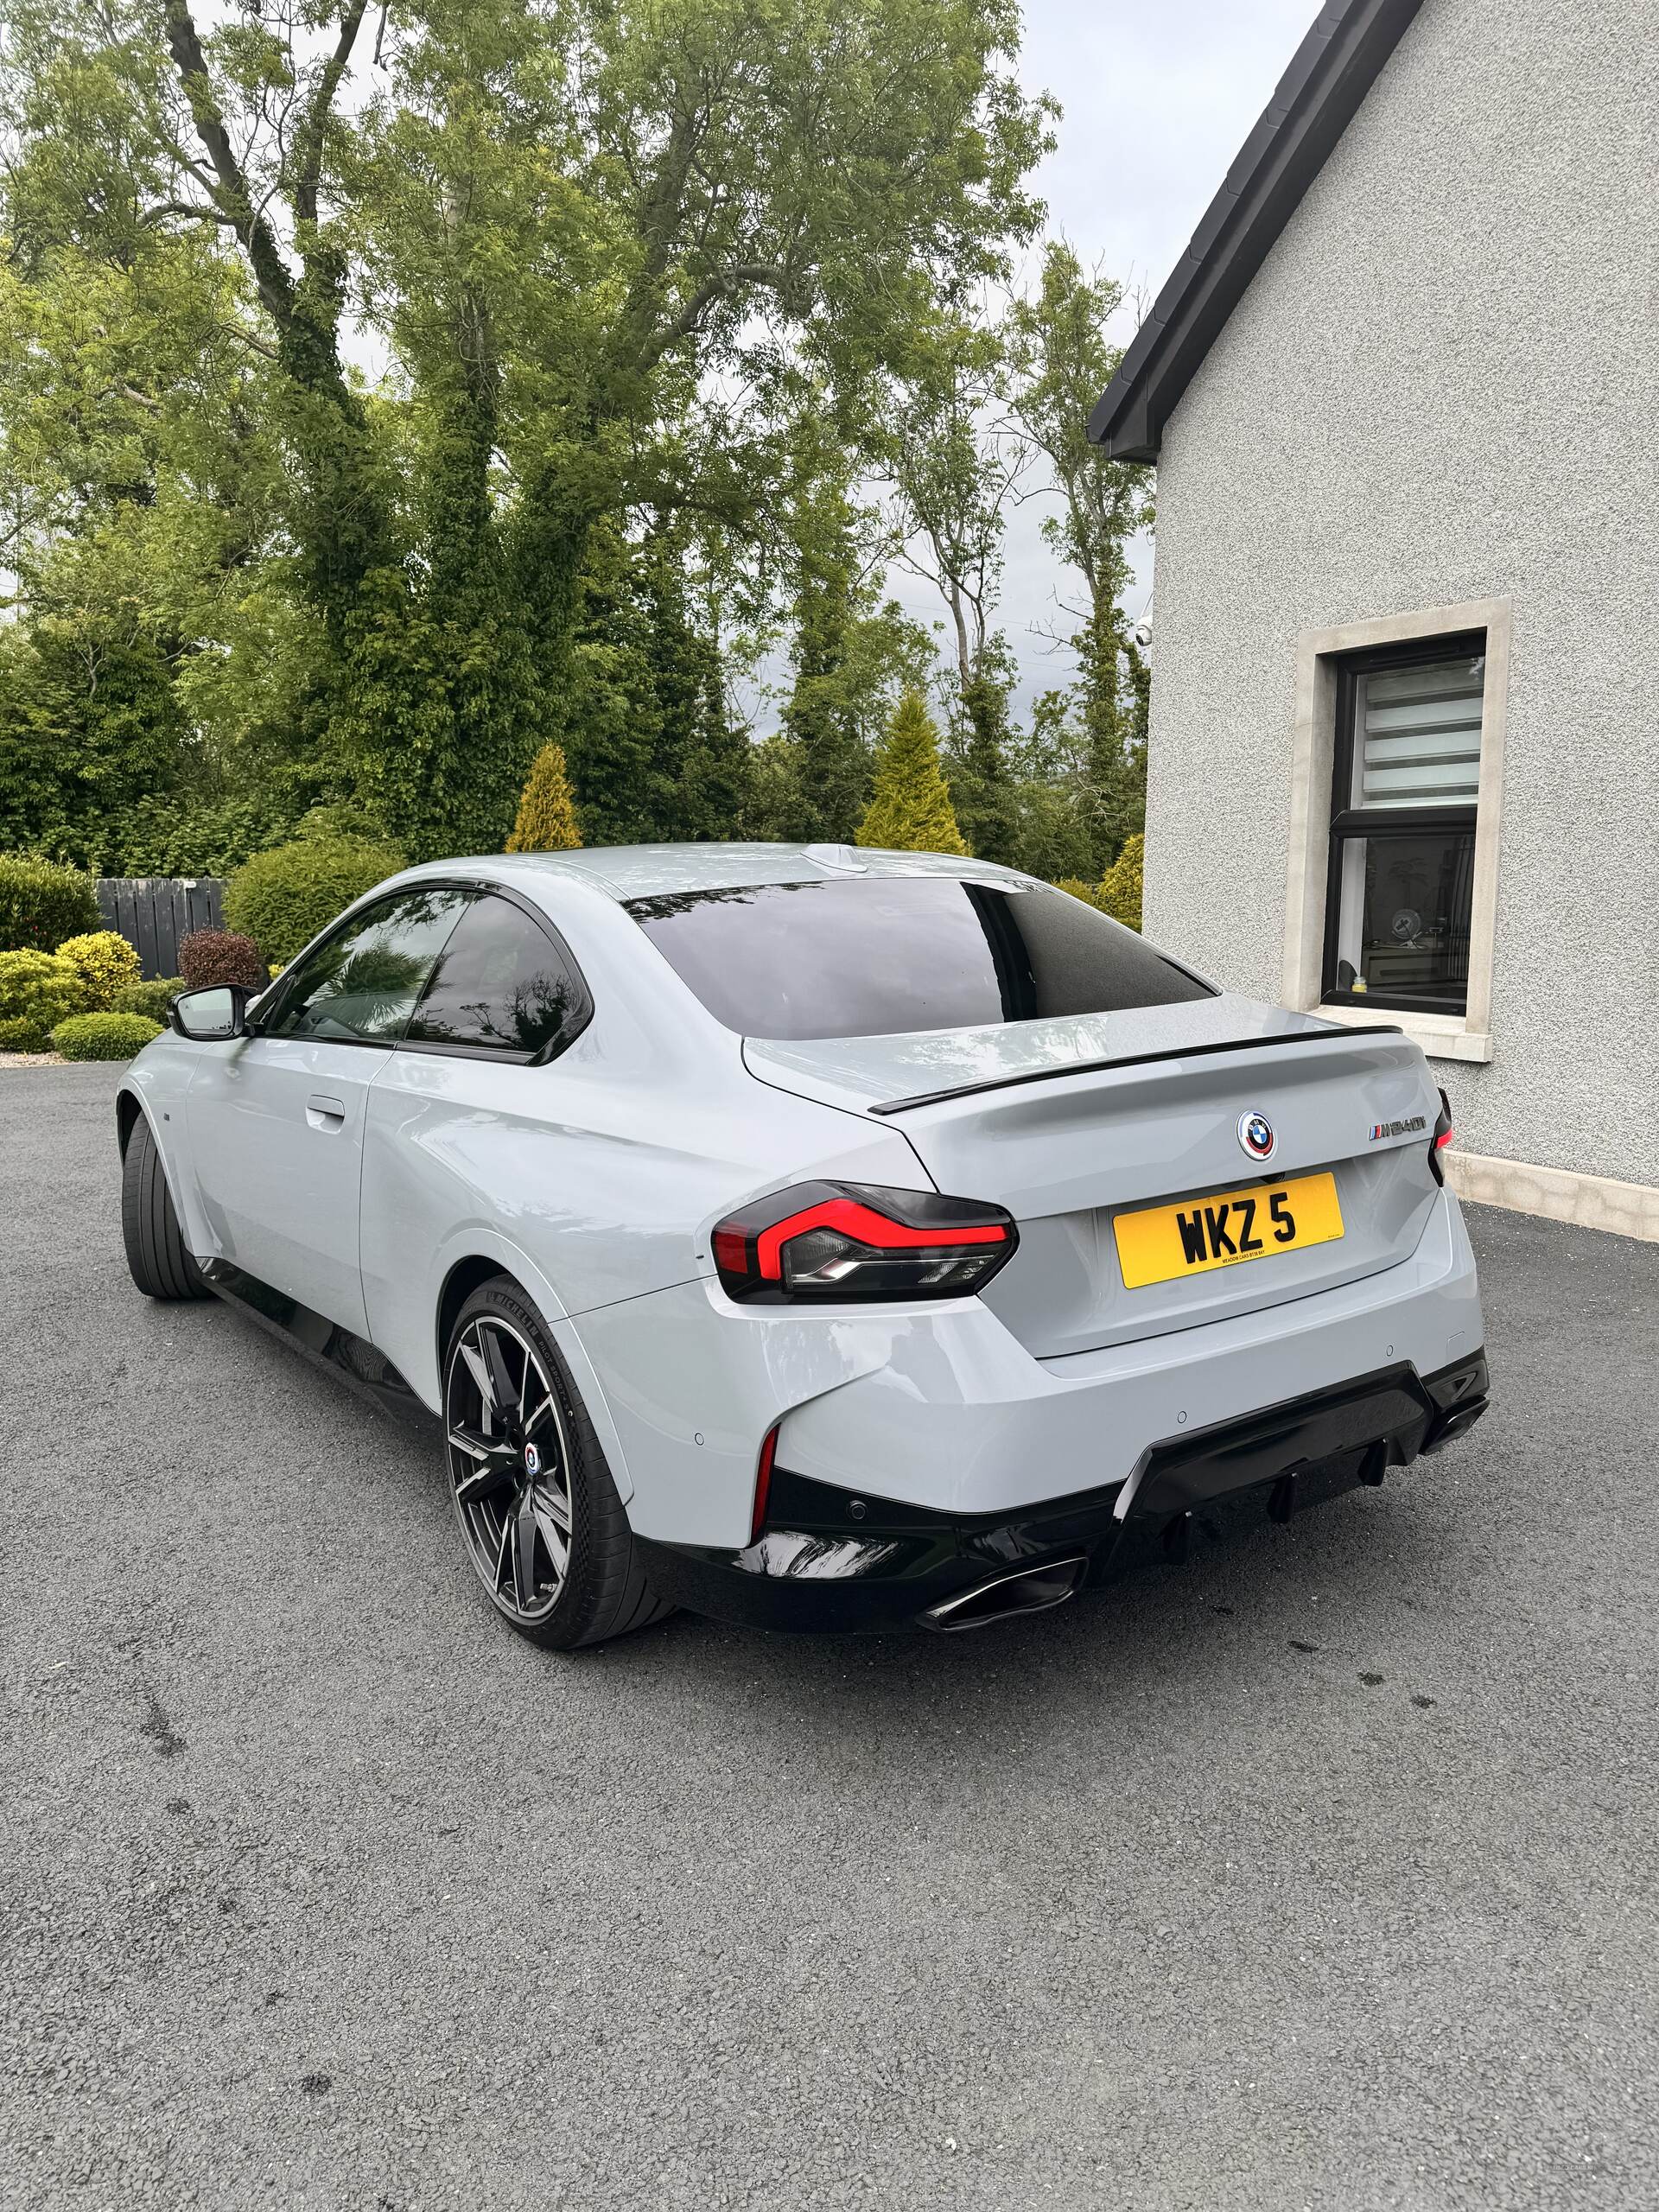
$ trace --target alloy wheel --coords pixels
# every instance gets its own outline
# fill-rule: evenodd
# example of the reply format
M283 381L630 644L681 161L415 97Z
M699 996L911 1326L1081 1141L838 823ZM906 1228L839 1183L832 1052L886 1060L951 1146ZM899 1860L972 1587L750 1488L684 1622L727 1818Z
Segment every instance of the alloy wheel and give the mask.
M525 1336L505 1319L480 1313L468 1323L453 1346L446 1380L445 1411L450 1475L457 1514L475 1571L503 1612L527 1624L545 1619L562 1593L569 1573L573 1531L570 1460L565 1422L546 1365Z

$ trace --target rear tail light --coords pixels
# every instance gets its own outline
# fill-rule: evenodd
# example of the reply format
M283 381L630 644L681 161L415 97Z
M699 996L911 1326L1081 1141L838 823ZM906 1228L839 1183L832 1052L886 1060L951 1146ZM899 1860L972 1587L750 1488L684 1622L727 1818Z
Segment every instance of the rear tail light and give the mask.
M1449 1101L1446 1091L1442 1087L1439 1092L1440 1109L1435 1126L1431 1146L1430 1165L1437 1181L1444 1185L1444 1172L1440 1154L1453 1141L1454 1130Z
M815 1182L794 1185L728 1217L712 1232L713 1255L721 1284L733 1299L778 1301L818 1298L842 1302L969 1296L982 1288L1013 1253L1018 1238L1014 1221L1001 1207L916 1191Z

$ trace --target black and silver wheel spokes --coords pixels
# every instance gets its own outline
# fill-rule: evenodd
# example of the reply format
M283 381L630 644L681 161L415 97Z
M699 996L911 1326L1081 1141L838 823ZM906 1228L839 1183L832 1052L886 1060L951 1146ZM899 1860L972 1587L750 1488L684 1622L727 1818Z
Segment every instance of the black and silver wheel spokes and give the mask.
M531 1344L510 1322L480 1314L468 1324L452 1351L446 1383L446 1414L451 1478L457 1509L476 1570L504 1610L524 1620L540 1619L556 1603L569 1572L573 1522L567 1437L550 1376Z

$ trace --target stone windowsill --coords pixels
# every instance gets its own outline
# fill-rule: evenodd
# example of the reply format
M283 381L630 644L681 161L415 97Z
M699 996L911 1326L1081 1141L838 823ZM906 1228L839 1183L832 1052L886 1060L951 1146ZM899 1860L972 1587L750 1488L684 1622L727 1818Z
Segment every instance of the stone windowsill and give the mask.
M1491 1035L1467 1028L1461 1018L1396 1009L1380 1003L1372 1008L1344 1004L1320 1004L1307 1010L1324 1019L1345 1026L1369 1026L1382 1022L1396 1026L1431 1058L1471 1063L1487 1063L1493 1058Z

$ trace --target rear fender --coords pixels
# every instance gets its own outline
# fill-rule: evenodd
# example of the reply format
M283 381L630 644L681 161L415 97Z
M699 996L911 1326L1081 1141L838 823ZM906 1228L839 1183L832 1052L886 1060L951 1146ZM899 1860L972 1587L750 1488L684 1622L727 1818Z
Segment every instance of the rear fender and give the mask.
M381 1343L378 1347L395 1362L415 1394L432 1410L441 1414L442 1403L442 1366L445 1346L439 1341L448 1287L459 1269L483 1261L515 1280L537 1307L565 1363L601 1444L619 1495L626 1501L632 1494L632 1484L622 1441L600 1379L550 1281L522 1249L492 1229L475 1224L456 1232L435 1256L432 1277L422 1300L427 1319L419 1329L397 1330L398 1344Z

